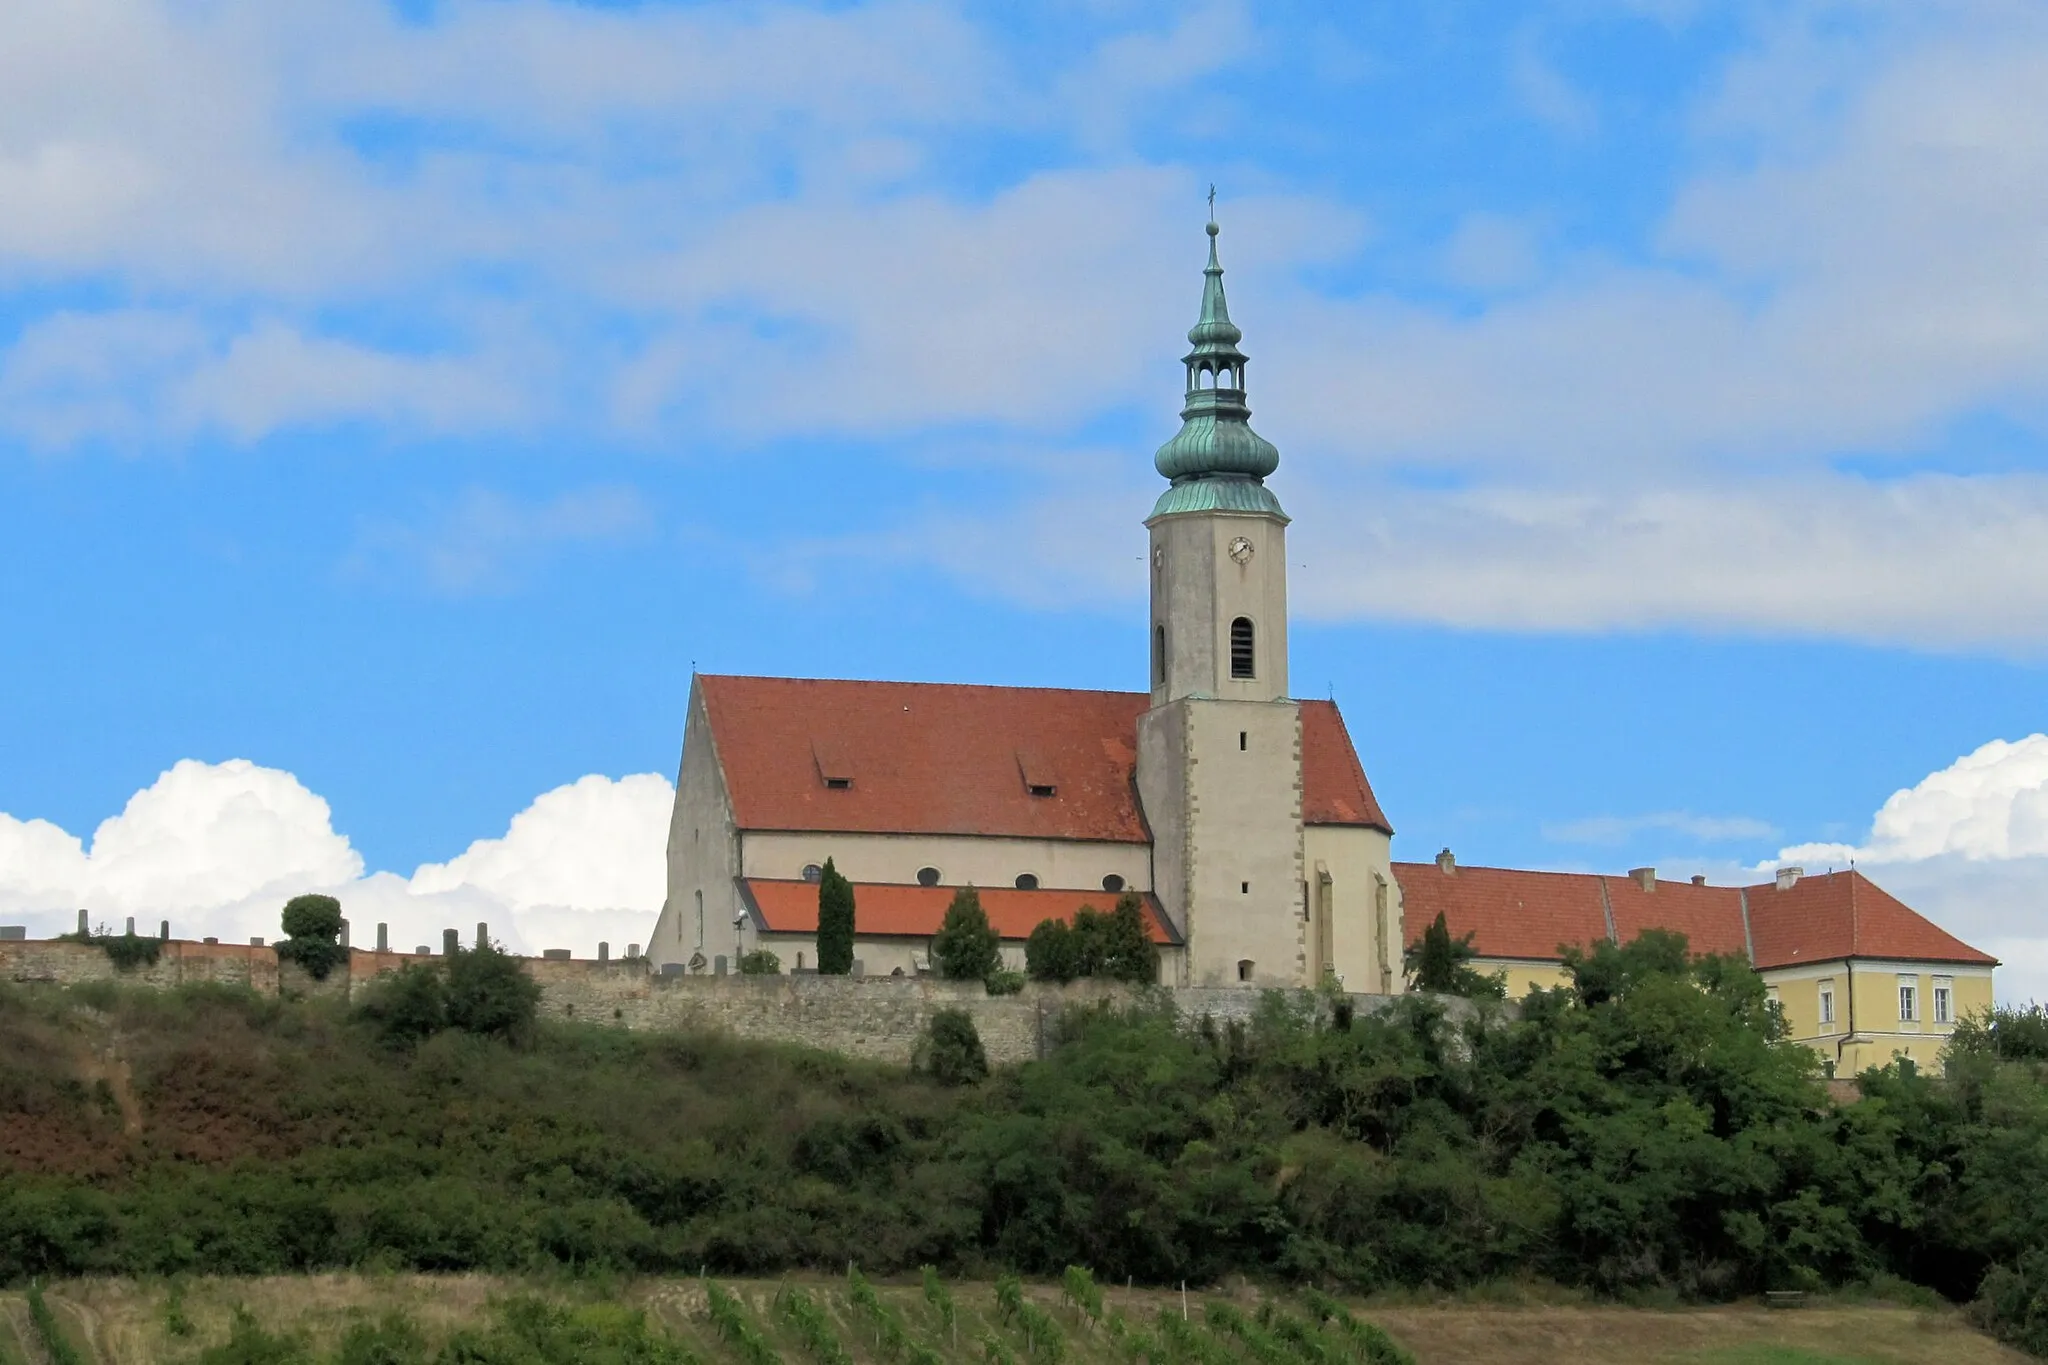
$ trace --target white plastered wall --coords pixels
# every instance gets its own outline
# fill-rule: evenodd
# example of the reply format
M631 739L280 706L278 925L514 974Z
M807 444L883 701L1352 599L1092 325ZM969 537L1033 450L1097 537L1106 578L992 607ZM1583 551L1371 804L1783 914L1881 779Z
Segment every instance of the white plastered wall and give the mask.
M1149 663L1154 705L1186 696L1269 701L1288 696L1285 523L1271 516L1211 512L1167 516L1150 523L1152 626L1166 626L1166 677ZM1234 680L1230 675L1230 624L1242 615L1255 625L1256 678ZM1252 543L1252 555L1241 564L1229 555L1230 544L1241 536Z
M1184 985L1298 986L1306 980L1299 708L1292 702L1241 702L1183 699L1146 712L1139 725L1139 783L1155 839L1155 879L1163 903L1186 939ZM1249 981L1239 977L1240 962L1251 964Z
M1312 909L1320 896L1328 905L1332 953L1328 964L1348 991L1392 994L1403 989L1401 954L1404 941L1399 888L1391 873L1391 838L1382 830L1363 826L1311 825L1304 827L1303 843ZM1313 939L1315 923L1312 915L1308 931Z
M915 885L919 868L937 867L941 885L1012 888L1021 872L1036 875L1040 889L1102 890L1105 876L1119 876L1128 890L1152 891L1151 853L1148 845L1099 841L961 836L752 830L741 835L741 864L744 876L788 880L800 877L805 866L833 859L836 869L852 881Z

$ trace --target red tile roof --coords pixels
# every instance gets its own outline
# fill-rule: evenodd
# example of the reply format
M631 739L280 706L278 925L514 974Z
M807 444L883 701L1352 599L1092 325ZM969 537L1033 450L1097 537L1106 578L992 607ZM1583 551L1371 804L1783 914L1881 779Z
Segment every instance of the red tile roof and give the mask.
M1454 938L1472 932L1479 955L1492 958L1557 959L1559 944L1583 945L1608 934L1598 877L1583 874L1523 871L1480 867L1460 867L1448 875L1433 863L1395 863L1392 870L1402 892L1404 925L1409 944L1417 943L1441 911Z
M1151 838L1135 793L1136 721L1149 705L1147 694L1038 688L719 676L698 678L737 821L742 829L983 835L1146 843ZM1390 827L1368 785L1337 707L1325 700L1299 703L1303 729L1304 817L1308 823ZM827 786L827 776L850 778L842 789ZM1032 785L1053 787L1052 795L1032 795Z
M928 937L936 933L957 888L893 884L855 883L857 933L864 935L894 935ZM1005 939L1025 939L1039 923L1051 917L1068 922L1083 905L1108 912L1118 897L1100 891L992 888L977 890L992 927ZM740 884L757 928L778 933L813 933L817 927L818 885L804 881L745 879ZM1156 944L1169 945L1180 942L1152 895L1143 895L1151 938Z
M1646 891L1629 875L1602 877L1612 908L1617 939L1626 944L1646 929L1657 928L1684 933L1693 953L1745 956L1748 950L1742 923L1741 890L1735 887L1695 885L1687 881L1655 880L1655 891Z
M1857 870L1803 877L1782 892L1773 882L1749 889L1749 907L1758 968L1778 967L1850 957L1995 965L1996 959L1967 945L1903 904Z
M1855 957L1993 965L1995 959L1961 942L1854 871L1804 878L1784 892L1771 883L1742 889L1657 879L1654 891L1644 891L1632 877L1459 866L1448 875L1433 863L1395 863L1392 868L1403 893L1405 935L1412 946L1442 911L1454 937L1470 932L1480 957L1502 959L1556 959L1559 945L1583 946L1607 935L1610 913L1615 937L1627 943L1649 927L1681 931L1695 953L1743 954L1750 946L1758 969ZM1746 944L1742 921L1746 891L1751 932Z

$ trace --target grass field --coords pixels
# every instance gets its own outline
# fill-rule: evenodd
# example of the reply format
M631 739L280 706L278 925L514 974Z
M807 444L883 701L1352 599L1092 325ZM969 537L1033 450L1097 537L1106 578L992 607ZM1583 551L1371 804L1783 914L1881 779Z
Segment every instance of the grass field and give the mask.
M1353 1313L1380 1326L1423 1365L1645 1365L1901 1365L1933 1359L1948 1365L1999 1365L2024 1361L1945 1310L1822 1301L1809 1307L1772 1311L1745 1305L1671 1311L1569 1303L1348 1303ZM523 1292L571 1302L606 1296L642 1307L707 1365L742 1365L709 1318L706 1287L700 1280L646 1280L598 1285L479 1276L325 1275L252 1279L198 1279L176 1286L120 1280L73 1281L49 1286L48 1300L85 1359L99 1365L177 1365L225 1339L235 1307L245 1307L269 1328L303 1331L317 1346L331 1346L352 1323L400 1309L434 1338L479 1318L495 1299ZM723 1281L785 1365L819 1365L816 1328L808 1340L787 1308L786 1290L797 1287L821 1310L826 1330L854 1365L897 1365L923 1351L948 1365L1131 1365L1131 1356L1105 1324L1116 1314L1134 1327L1150 1328L1161 1313L1182 1314L1179 1293L1105 1287L1100 1321L1055 1285L1026 1285L1023 1296L1037 1312L1003 1314L990 1284L950 1284L951 1323L916 1282L875 1285L881 1316L857 1304L845 1279L809 1276L775 1281ZM1255 1320L1262 1294L1244 1289L1190 1293L1185 1309L1214 1365L1286 1365L1270 1333L1240 1336L1206 1322L1211 1304ZM0 1363L40 1365L25 1306L19 1294L0 1294ZM1302 1304L1282 1298L1276 1304L1303 1318Z

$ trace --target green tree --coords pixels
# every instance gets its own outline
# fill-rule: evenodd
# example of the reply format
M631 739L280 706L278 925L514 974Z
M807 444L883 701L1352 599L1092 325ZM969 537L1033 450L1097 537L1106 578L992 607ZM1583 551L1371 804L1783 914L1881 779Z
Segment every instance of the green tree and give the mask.
M1691 970L1687 938L1683 934L1661 929L1647 929L1624 946L1602 938L1586 949L1570 944L1559 951L1580 1003L1589 1007L1624 997L1638 982L1687 976Z
M521 959L484 940L472 949L459 949L445 960L448 1024L470 1033L522 1043L530 1036L537 1014L542 989L527 972Z
M856 933L854 889L850 881L837 871L833 860L827 857L818 886L818 911L817 948L818 970L821 975L848 975L852 969Z
M1439 994L1500 997L1505 995L1504 975L1487 975L1468 965L1476 955L1471 932L1455 939L1450 934L1444 914L1440 911L1419 942L1404 951L1404 967L1414 990Z
M919 1049L918 1066L942 1084L952 1086L974 1084L987 1077L989 1070L986 1054L972 1019L963 1009L942 1009L934 1013Z
M1157 953L1148 931L1147 917L1141 895L1127 890L1119 898L1114 910L1101 921L1102 946L1100 956L1100 974L1116 980L1137 984L1155 984L1158 978Z
M960 980L985 980L1000 968L999 937L990 924L974 886L959 888L953 897L938 932L931 941L931 958L940 976Z
M1027 939L1025 950L1027 975L1034 980L1064 983L1076 977L1076 944L1072 927L1065 920L1049 917L1036 924Z
M304 894L292 898L283 907L281 925L287 937L275 946L280 959L295 963L316 980L324 980L334 968L346 962L349 952L338 943L343 926L342 907L335 897L318 894Z
M781 967L779 956L769 949L757 948L741 955L737 962L737 970L740 975L780 975Z

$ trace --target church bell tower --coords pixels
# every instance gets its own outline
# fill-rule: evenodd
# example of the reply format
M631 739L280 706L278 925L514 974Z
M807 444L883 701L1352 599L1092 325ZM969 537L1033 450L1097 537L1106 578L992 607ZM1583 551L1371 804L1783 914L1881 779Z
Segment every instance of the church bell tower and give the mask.
M1229 319L1216 243L1219 228L1212 220L1200 315L1190 333L1181 431L1158 450L1154 465L1169 482L1148 519L1150 584L1149 659L1151 705L1139 724L1138 785L1154 838L1154 888L1186 940L1186 985L1310 985L1305 933L1300 716L1288 693L1285 532L1289 519L1263 481L1279 467L1278 450L1250 428L1241 331Z

